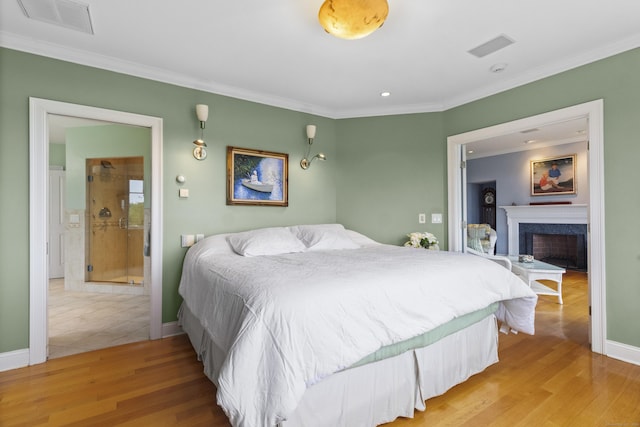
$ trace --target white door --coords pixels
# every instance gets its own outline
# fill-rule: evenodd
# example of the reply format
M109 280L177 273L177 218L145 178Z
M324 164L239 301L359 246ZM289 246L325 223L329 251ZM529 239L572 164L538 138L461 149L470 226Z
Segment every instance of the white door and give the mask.
M49 279L64 277L64 237L65 231L64 224L65 170L49 169L49 232L48 255Z

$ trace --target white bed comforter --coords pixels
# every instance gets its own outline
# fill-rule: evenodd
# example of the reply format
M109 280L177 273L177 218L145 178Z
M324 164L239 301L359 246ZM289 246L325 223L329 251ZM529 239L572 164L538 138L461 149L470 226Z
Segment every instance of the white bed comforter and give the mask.
M497 301L501 301L497 316L514 329L533 335L536 296L522 281L505 268L480 257L464 254L423 250L385 245L359 249L307 252L273 256L245 257L208 251L206 244L197 244L186 255L179 291L188 307L199 319L214 341L227 355L217 379L217 400L234 426L274 426L295 409L307 387L338 371L348 367L379 348L423 333L456 317L485 307Z

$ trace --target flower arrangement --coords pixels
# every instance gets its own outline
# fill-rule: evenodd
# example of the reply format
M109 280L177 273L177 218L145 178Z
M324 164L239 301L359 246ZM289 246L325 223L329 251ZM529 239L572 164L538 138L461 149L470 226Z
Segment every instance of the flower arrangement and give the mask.
M403 246L417 248L434 249L438 249L438 241L436 237L432 233L426 232L413 232L406 235L409 237L409 241L407 241Z

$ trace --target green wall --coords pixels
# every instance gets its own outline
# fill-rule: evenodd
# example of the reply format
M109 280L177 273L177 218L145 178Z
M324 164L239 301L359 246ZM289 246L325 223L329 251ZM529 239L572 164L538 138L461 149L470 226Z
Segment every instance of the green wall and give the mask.
M436 234L446 249L447 182L446 140L448 136L601 98L605 100L605 169L607 301L607 339L640 348L640 309L640 251L637 244L640 234L632 225L640 215L640 198L635 187L640 180L640 169L636 165L640 155L637 126L640 110L640 48L443 112L353 119L333 120L95 69L4 49L0 53L0 188L2 200L12 199L0 209L0 320L0 353L28 347L28 224L28 96L32 96L155 116L163 118L164 189L163 322L174 321L180 301L176 291L185 250L179 247L180 233L213 233L265 226L338 221L386 243L403 243L406 233L425 229ZM290 153L289 208L225 206L225 150L228 145ZM198 163L191 155L191 142L199 133L194 111L195 103L210 104L210 115L204 139L210 146L208 159ZM314 149L327 153L328 160L302 172L297 164L305 149L304 126L311 122L319 126ZM185 175L191 198L178 199L175 175ZM446 222L441 225L430 225L430 213L443 213ZM427 224L417 224L417 213L427 213Z
M439 239L441 248L446 249L446 224L431 224L431 213L442 213L446 219L446 203L447 180L446 165L447 157L443 124L443 113L429 113L339 120L338 125L339 142L338 149L338 178L339 185L337 199L338 221L379 241L392 244L401 244L407 241L406 234L415 231L430 231ZM418 224L418 213L427 214L427 224Z
M66 167L66 149L65 144L53 143L49 145L49 166L59 166Z
M163 322L175 321L180 301L177 291L185 249L180 247L180 234L211 234L224 231L237 231L263 226L331 222L336 221L336 141L335 120L226 97L6 49L0 49L0 196L3 201L0 211L0 304L0 353L28 348L29 295L29 96L134 113L163 118L163 245ZM226 146L260 149L289 154L289 207L226 206ZM314 148L325 153L329 161L315 164L306 172L297 165L306 148L305 126L311 123L318 125ZM195 112L196 103L208 104L210 108L205 134L209 155L205 161L197 161L192 156L193 140L201 134ZM189 199L178 199L177 175L184 175L188 181L181 186L190 190Z

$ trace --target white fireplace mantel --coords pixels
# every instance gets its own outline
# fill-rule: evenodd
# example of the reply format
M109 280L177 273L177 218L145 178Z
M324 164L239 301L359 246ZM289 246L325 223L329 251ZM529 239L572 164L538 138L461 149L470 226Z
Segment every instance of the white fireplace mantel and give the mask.
M507 213L508 237L508 251L509 255L518 255L519 249L519 229L520 223L553 224L588 224L588 205L584 204L576 204L566 205L531 205L509 206L499 206Z

